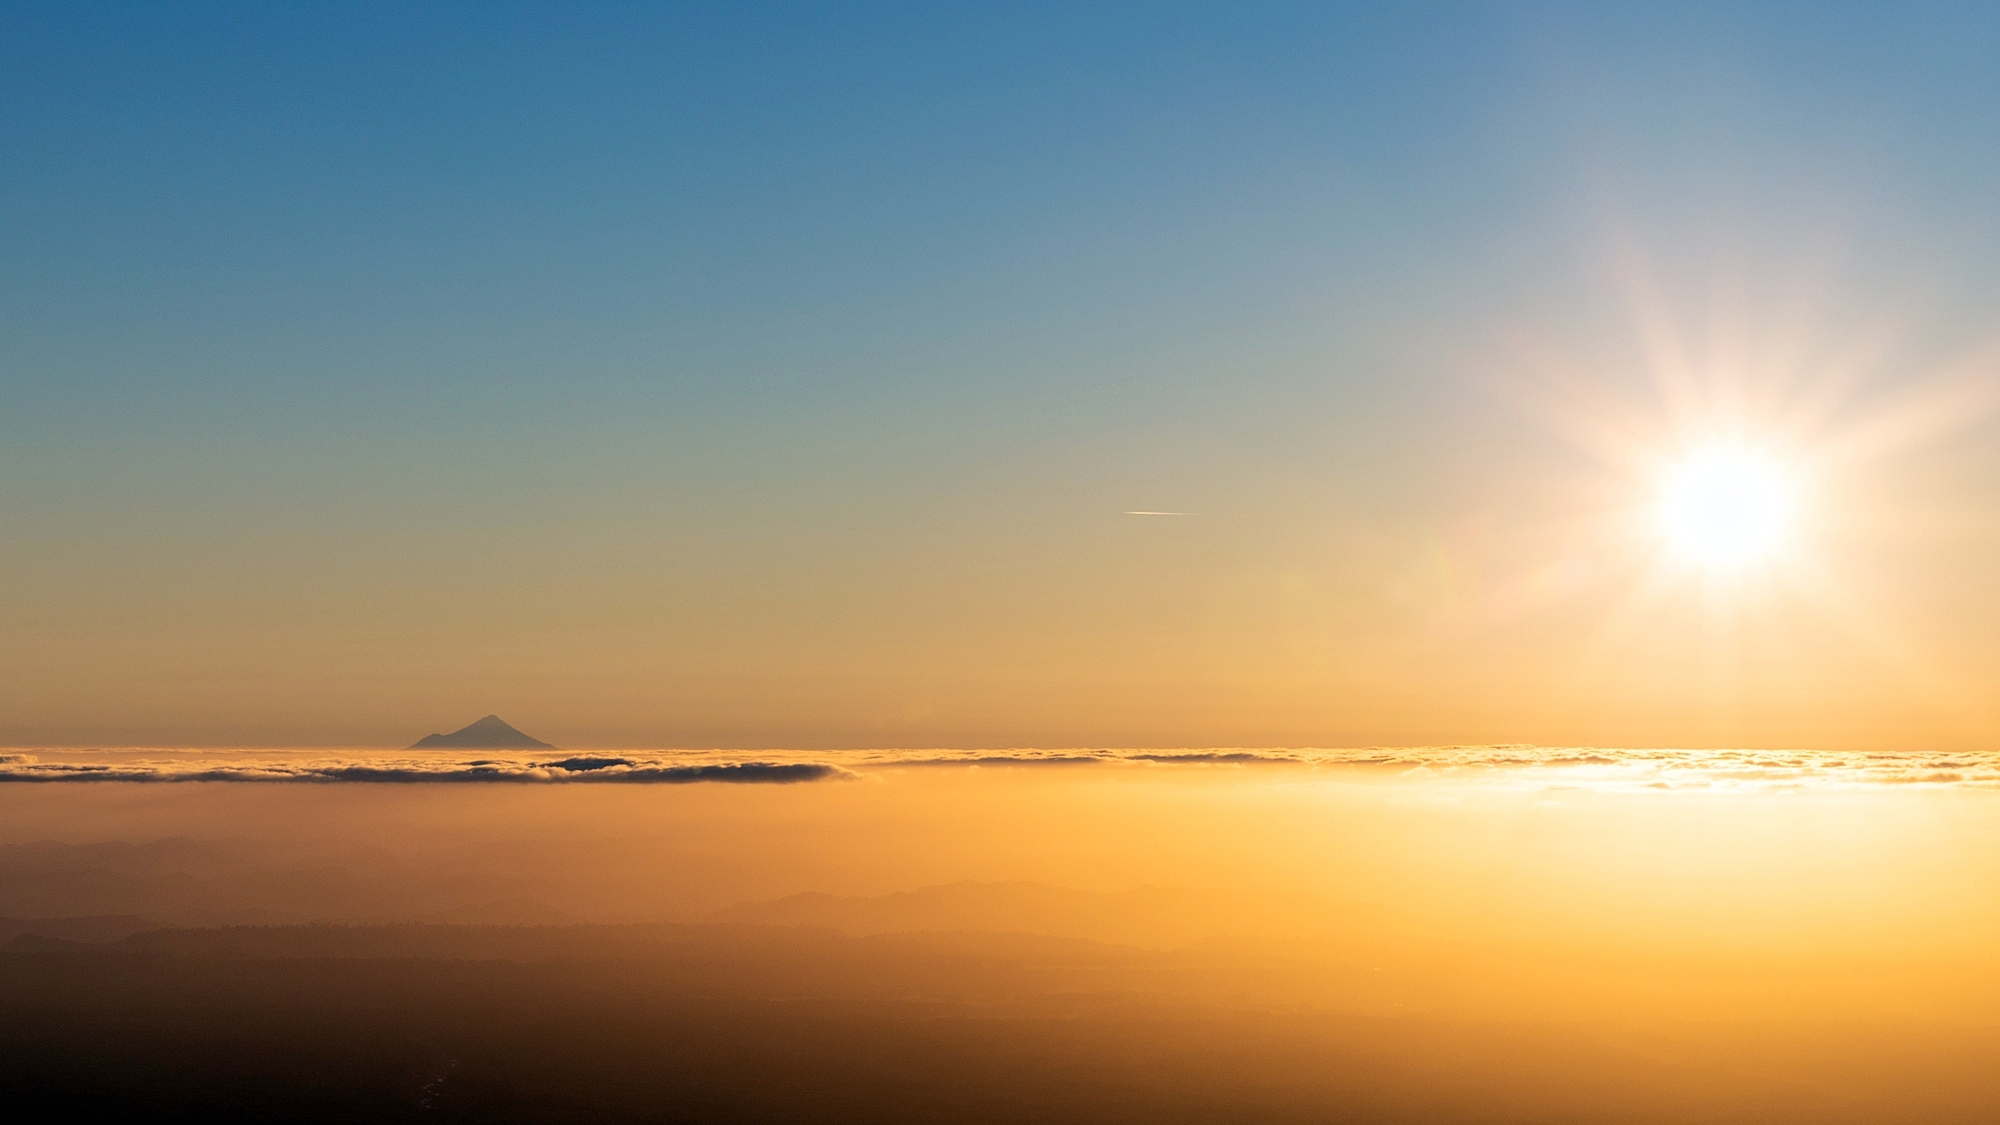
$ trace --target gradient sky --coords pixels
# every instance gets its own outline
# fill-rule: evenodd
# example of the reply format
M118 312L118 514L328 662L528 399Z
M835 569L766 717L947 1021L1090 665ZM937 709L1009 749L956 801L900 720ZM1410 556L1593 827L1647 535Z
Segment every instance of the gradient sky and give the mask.
M2000 15L1986 5L1572 5L803 7L6 4L0 26L0 744L401 745L492 711L562 746L1354 745L1483 742L1928 748L1990 746L2000 665L2000 426L1993 413L2000 299ZM1633 516L1655 488L1629 461L1695 444L1711 428L1778 452L1811 480L1811 519L1772 570L1726 582L1674 571Z

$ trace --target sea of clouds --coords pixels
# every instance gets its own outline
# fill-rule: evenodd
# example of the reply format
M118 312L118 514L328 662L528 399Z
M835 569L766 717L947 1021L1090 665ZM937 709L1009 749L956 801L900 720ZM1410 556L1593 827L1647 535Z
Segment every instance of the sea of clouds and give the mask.
M783 784L852 780L872 774L915 769L1007 770L1032 769L1215 770L1287 769L1328 775L1537 787L1637 790L1756 790L1891 785L2000 789L2000 753L1852 753L1784 750L1552 748L1512 745L1355 749L1043 750L976 751L882 750L799 753L699 751L503 754L476 757L418 752L231 751L122 749L33 751L0 754L0 783L196 782L251 783L687 784L694 783Z

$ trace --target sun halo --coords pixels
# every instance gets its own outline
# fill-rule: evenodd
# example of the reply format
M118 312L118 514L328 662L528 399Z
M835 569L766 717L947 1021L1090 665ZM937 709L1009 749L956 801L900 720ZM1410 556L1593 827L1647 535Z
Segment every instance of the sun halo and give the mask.
M1795 513L1795 489L1787 474L1770 458L1738 450L1710 450L1689 457L1666 474L1660 497L1660 522L1666 538L1678 552L1711 566L1738 566L1769 557L1786 536Z

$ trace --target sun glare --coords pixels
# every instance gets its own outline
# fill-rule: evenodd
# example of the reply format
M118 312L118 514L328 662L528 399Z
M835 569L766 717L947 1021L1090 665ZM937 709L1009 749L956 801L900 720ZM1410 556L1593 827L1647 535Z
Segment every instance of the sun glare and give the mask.
M1660 509L1665 533L1676 548L1709 564L1742 564L1768 555L1783 537L1792 512L1792 493L1785 476L1773 464L1759 457L1735 452L1712 452L1687 461L1668 477Z

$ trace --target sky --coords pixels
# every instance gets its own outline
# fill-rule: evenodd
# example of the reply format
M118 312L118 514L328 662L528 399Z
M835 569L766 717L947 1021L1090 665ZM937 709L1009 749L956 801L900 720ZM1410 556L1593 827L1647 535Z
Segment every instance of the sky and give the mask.
M400 746L492 712L561 747L1367 746L1461 743L1949 750L1990 746L2000 618L1997 354L1999 15L1974 5L1427 5L593 6L5 4L0 32L0 745ZM1646 517L1674 466L1718 442L1751 448L1795 482L1797 514L1772 557L1724 573L1677 556Z

